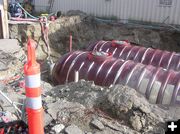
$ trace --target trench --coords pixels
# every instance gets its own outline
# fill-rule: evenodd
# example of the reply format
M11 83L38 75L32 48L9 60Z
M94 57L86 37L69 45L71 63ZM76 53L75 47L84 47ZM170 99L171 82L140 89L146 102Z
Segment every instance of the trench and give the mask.
M120 24L120 25L107 24L102 22L97 22L91 17L83 15L75 15L71 16L62 16L54 22L50 23L49 28L49 40L50 46L53 51L52 56L59 56L58 54L62 55L68 52L69 48L69 37L72 33L73 40L72 45L73 43L73 50L85 50L90 43L95 41L104 40L127 40L136 44L137 45L158 49L170 51L180 52L180 34L178 31L171 29L154 29L146 28L142 26L137 28L132 26ZM10 27L10 38L14 38L18 40L21 45L26 45L27 37L30 36L35 40L36 40L40 47L37 48L38 54L38 59L43 59L43 54L42 50L44 46L44 43L42 39L41 28L38 23L22 24L18 24L14 23L9 25Z
M94 20L92 16L88 16L84 14L79 14L77 15L70 15L62 16L57 20L49 25L49 43L52 51L51 56L54 63L65 54L69 52L70 35L72 35L72 47L73 51L85 51L92 42L103 40L109 41L114 40L127 40L138 46L142 46L146 48L150 48L163 50L180 53L180 33L172 29L165 28L163 29L152 29L144 27L134 27L127 24L125 25L123 24L119 25L109 24L102 22L98 22ZM46 47L42 39L41 28L39 23L22 24L15 23L9 24L10 28L10 38L17 39L24 50L26 51L26 44L28 36L32 37L36 41L38 45L36 51L38 61L41 65L41 76L42 80L48 83L53 84L51 78L49 74L49 64L46 60ZM99 106L103 111L110 115L112 114L113 110L115 104L109 109L104 109L105 106ZM116 118L123 113L118 113L112 116ZM132 112L137 110L132 108ZM75 89L80 89L75 87L72 91ZM56 97L60 97L60 93ZM87 90L91 88L89 87L87 87ZM85 89L81 86L82 90ZM56 124L52 121L53 125ZM80 99L84 101L84 98ZM116 108L115 111L119 111ZM127 121L127 126L129 125ZM67 86L66 84L63 86Z
M180 33L177 31L172 29L164 28L159 29L142 27L134 27L127 24L125 26L124 24L118 25L101 22L97 21L91 16L84 14L78 14L76 15L70 15L62 16L54 22L49 23L49 43L52 51L51 56L54 63L56 63L59 58L63 55L69 52L70 35L72 35L72 47L73 51L80 50L85 51L92 42L103 40L109 41L114 40L127 40L138 46L142 46L146 48L150 48L163 50L180 53ZM52 83L52 79L49 76L49 64L45 61L47 54L45 53L46 47L42 38L41 29L40 24L36 23L32 23L30 24L10 24L10 38L16 38L23 47L26 48L27 37L29 36L35 40L38 44L37 49L37 58L41 65L42 79L49 83Z

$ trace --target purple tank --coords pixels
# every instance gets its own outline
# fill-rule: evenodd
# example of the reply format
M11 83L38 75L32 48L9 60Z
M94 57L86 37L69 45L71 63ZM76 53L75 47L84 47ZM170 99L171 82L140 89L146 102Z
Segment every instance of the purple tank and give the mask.
M180 105L180 72L176 72L172 70L168 71L160 67L158 68L150 65L146 65L129 60L124 60L113 58L109 53L97 52L98 51L90 52L86 52L76 51L67 54L60 58L60 59L55 66L53 70L53 80L55 84L63 84L74 81L75 71L79 71L79 78L94 82L96 85L107 86L118 84L127 85L135 89L142 94L152 103L164 104L173 105L175 104Z
M131 60L147 65L152 65L156 67L161 67L165 69L170 70L171 69L176 71L180 71L180 54L173 52L164 51L157 49L148 48L137 46L132 45L126 41L99 41L90 44L87 50L90 51L96 50L105 52L112 53L113 57L118 58L125 60Z

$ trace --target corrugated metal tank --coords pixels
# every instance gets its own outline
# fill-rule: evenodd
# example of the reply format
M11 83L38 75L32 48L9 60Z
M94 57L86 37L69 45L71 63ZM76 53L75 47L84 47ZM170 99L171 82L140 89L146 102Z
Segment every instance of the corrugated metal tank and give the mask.
M115 17L119 19L130 20L134 20L152 22L162 23L173 24L180 24L180 18L179 14L180 10L180 1L178 0L55 0L54 5L52 10L55 11L62 10L60 11L66 12L70 10L80 10L89 14L100 17L106 17L113 18ZM35 3L35 7L36 11L48 11L49 4L49 0L36 0Z
M139 62L146 65L152 65L156 67L161 67L168 70L172 69L176 71L180 71L180 54L178 54L174 52L163 51L158 49L147 48L133 45L127 41L98 41L90 44L87 50L90 51L96 50L97 51L101 51L105 52L112 53L113 57L118 58L125 60L132 60L136 62Z
M176 72L171 70L167 71L161 68L155 68L154 66L148 65L148 66L128 60L126 61L120 59L116 59L107 53L93 52L94 53L77 51L75 52L69 53L65 55L58 61L53 70L53 81L57 84L63 84L74 81L75 75L75 71L78 71L80 79L84 79L90 81L94 81L96 85L109 86L113 84L118 84L127 85L135 89L139 92L146 96L146 98L150 100L150 102L154 103L163 104L175 104L180 105L180 72Z

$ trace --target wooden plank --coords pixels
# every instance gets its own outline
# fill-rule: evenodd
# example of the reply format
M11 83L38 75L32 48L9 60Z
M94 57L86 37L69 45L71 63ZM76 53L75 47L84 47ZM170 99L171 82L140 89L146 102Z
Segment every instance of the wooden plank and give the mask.
M4 12L3 10L4 13L2 19L3 17L3 24L4 22L3 29L3 37L5 38L9 38L9 33L8 20L8 14L7 16L8 12L8 0L3 0L3 6Z
M3 33L2 24L2 18L1 9L0 11L0 39L4 38L3 37Z

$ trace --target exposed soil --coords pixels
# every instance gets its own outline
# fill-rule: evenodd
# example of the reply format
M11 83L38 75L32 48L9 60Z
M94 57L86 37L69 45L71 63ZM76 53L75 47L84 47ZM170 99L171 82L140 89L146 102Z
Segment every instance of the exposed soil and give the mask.
M54 22L49 25L49 37L50 45L53 50L52 55L56 57L60 57L59 53L64 54L68 52L69 42L69 37L71 33L73 37L73 50L85 49L89 43L94 41L101 40L128 40L130 41L146 47L158 48L164 50L180 52L180 33L173 31L169 31L166 29L155 30L142 28L144 27L135 28L129 25L121 24L117 25L109 24L97 21L96 19L91 16L87 16L85 13L79 12L71 11L66 15L62 16ZM33 38L39 43L38 52L38 56L41 60L46 56L42 50L45 50L44 43L41 37L41 29L40 24L35 23L31 25L22 24L16 25L10 25L10 37L18 39L21 44L25 43L27 39L27 36L31 36Z

